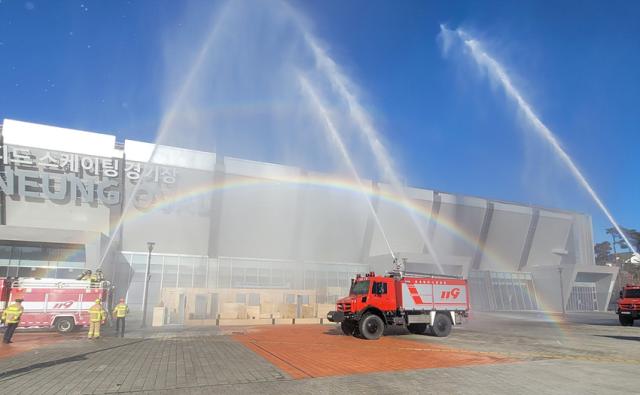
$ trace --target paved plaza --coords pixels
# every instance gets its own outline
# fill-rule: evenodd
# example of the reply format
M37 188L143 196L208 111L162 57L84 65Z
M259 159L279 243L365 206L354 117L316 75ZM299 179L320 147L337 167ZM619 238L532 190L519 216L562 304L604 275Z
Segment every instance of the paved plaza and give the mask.
M635 392L640 384L640 328L619 327L614 314L573 314L564 322L555 317L535 314L523 315L486 314L476 316L445 339L410 334L396 329L379 341L367 341L342 335L334 325L292 325L229 327L133 332L125 339L108 336L94 341L86 340L84 331L65 336L39 332L17 333L14 344L0 347L0 387L3 393L45 394L140 393L344 393L461 393L484 394L507 393L574 393L599 394Z

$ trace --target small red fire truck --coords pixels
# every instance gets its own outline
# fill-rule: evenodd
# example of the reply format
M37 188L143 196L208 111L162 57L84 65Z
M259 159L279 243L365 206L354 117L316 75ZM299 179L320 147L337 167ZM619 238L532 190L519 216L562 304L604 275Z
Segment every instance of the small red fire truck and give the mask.
M412 334L427 334L441 337L448 336L453 325L461 323L462 318L468 315L469 305L467 281L459 277L398 272L393 272L385 276L378 276L372 272L363 276L359 275L353 280L349 296L337 300L337 309L328 313L328 321L340 323L342 331L346 334L371 340L379 339L388 325L406 326Z
M619 321L622 326L633 326L635 320L640 318L640 285L633 285L627 284L620 292L620 297L617 302L617 308L616 312L619 317Z
M108 305L109 283L105 281L95 282L88 280L79 280L44 278L0 278L0 312L17 299L23 299L22 305L25 310L20 321L19 328L54 328L61 333L70 332L76 327L81 327L89 324L89 317L88 310L98 298L102 300L106 309Z

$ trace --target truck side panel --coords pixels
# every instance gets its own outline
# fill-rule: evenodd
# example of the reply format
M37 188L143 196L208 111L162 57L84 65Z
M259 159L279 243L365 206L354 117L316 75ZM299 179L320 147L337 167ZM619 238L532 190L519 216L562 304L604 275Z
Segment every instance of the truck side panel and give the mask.
M468 298L467 285L466 281L458 279L426 278L404 278L401 282L402 288L403 306L405 310L434 310L463 311L469 309Z

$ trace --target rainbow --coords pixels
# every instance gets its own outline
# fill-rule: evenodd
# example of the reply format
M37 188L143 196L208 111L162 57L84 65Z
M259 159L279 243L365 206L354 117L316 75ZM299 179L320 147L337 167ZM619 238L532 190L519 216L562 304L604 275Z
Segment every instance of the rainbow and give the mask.
M435 222L438 226L465 243L475 249L478 245L477 237L451 220L443 216L432 216L430 208L420 204L420 200L409 199L388 189L368 188L363 189L358 182L349 179L332 176L306 175L297 175L293 176L281 175L271 178L264 178L234 177L226 175L224 180L207 182L198 184L188 189L167 195L151 203L149 207L142 210L131 206L123 216L123 223L137 220L151 213L189 200L227 190L246 188L256 188L267 186L280 185L298 187L302 186L328 188L355 194L365 194L370 199L375 198L410 212L422 219ZM501 266L506 269L510 266L494 251L485 247L483 251L484 256L490 260L492 264Z
M257 188L277 185L289 187L313 187L326 188L353 194L364 195L370 199L374 198L407 211L426 221L432 221L436 223L439 229L444 229L449 233L473 248L479 248L478 238L451 220L443 216L432 216L430 208L426 205L421 204L422 200L409 199L386 188L367 187L363 189L355 180L333 176L319 175L280 175L269 178L255 178L225 175L224 179L218 181L212 180L197 184L188 189L165 195L160 199L154 201L146 208L142 210L132 206L123 214L122 223L136 221L159 210L194 199L225 191L246 188ZM564 331L562 319L549 313L548 304L539 293L537 298L540 311L543 315L545 320L558 328L562 339ZM513 270L504 258L500 254L485 246L482 253L490 262L494 270L501 268L506 271ZM105 229L105 234L111 234L112 229Z

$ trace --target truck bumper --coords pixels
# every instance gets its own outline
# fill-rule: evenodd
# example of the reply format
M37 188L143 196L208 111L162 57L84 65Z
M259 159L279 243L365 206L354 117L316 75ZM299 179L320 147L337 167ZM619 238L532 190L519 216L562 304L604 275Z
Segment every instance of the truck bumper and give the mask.
M628 316L634 318L632 319L637 319L639 316L639 311L635 310L630 310L632 311L626 310L619 310L619 309L615 312L619 315L624 316Z
M339 323L343 321L344 321L345 317L343 312L339 311L331 311L327 313L327 319L331 322L335 322Z

